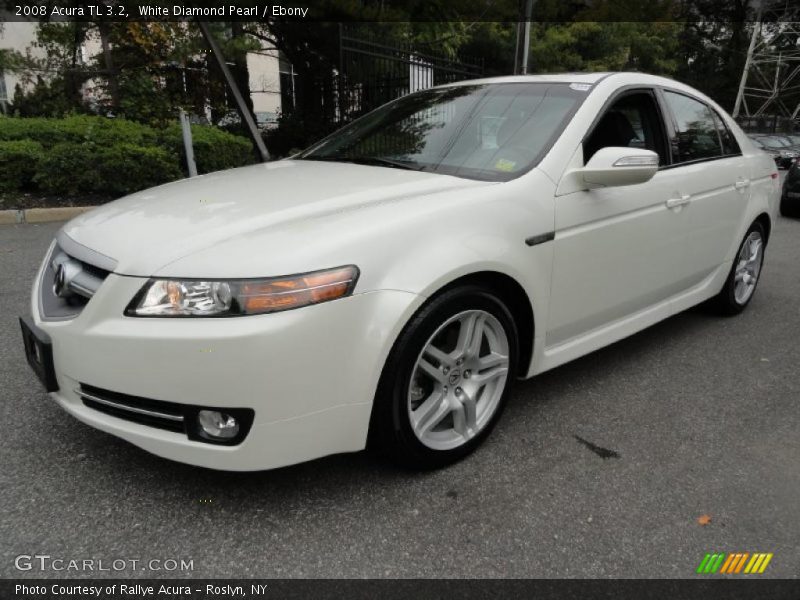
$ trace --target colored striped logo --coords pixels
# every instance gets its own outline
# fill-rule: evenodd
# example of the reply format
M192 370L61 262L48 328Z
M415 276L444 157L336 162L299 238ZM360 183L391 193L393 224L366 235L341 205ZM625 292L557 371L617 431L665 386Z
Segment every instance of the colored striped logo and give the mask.
M740 552L736 553L707 553L697 568L696 573L701 574L759 574L763 573L773 557L773 553L755 553Z

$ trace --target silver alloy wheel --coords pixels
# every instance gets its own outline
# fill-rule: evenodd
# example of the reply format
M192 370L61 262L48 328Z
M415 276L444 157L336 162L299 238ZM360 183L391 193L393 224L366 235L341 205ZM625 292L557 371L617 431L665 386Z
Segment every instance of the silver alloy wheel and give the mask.
M745 304L753 293L761 270L763 250L763 241L760 231L752 231L745 240L740 251L734 277L734 299L740 305Z
M435 450L449 450L463 445L483 430L496 412L505 387L509 368L509 343L507 334L498 319L488 312L480 310L468 310L455 315L442 324L427 341L414 366L408 393L408 412L415 435L426 446Z

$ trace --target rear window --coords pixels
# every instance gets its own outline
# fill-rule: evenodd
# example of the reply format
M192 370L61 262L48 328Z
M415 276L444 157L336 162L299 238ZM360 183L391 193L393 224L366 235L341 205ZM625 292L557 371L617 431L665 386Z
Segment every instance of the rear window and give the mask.
M682 163L722 156L723 152L714 115L710 108L701 102L682 94L666 91L664 95L676 121L676 130L675 137L672 141L674 161L678 163Z

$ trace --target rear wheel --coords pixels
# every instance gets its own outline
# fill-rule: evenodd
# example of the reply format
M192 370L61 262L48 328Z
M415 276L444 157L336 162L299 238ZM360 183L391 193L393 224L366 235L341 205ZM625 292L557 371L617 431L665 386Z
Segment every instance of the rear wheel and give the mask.
M500 299L479 287L465 286L449 290L433 299L418 312L399 337L386 364L375 401L370 434L372 446L377 446L397 462L415 468L435 468L454 462L471 452L485 439L498 419L507 398L509 385L516 371L518 351L517 331L511 313Z
M763 226L758 222L754 222L748 230L737 254L725 285L719 295L714 299L714 303L720 312L729 315L737 314L743 311L751 300L758 283L763 263L765 242L766 238Z

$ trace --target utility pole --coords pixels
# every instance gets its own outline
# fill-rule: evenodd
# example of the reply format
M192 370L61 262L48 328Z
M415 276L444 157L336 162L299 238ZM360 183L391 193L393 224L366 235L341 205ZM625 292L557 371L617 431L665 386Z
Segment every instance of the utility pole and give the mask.
M530 46L530 33L533 4L534 0L527 0L526 5L523 46L522 65L521 71L523 75L528 73L528 65Z
M519 15L524 19L517 23L516 34L514 69L514 74L527 74L528 70L528 57L530 49L530 33L532 13L533 7L535 0L526 0L524 15Z
M246 127L262 161L266 163L270 158L268 151L259 132L251 111L242 95L236 82L217 42L206 23L199 20L197 22L203 36L211 49L214 58L218 65L235 100L239 115Z

